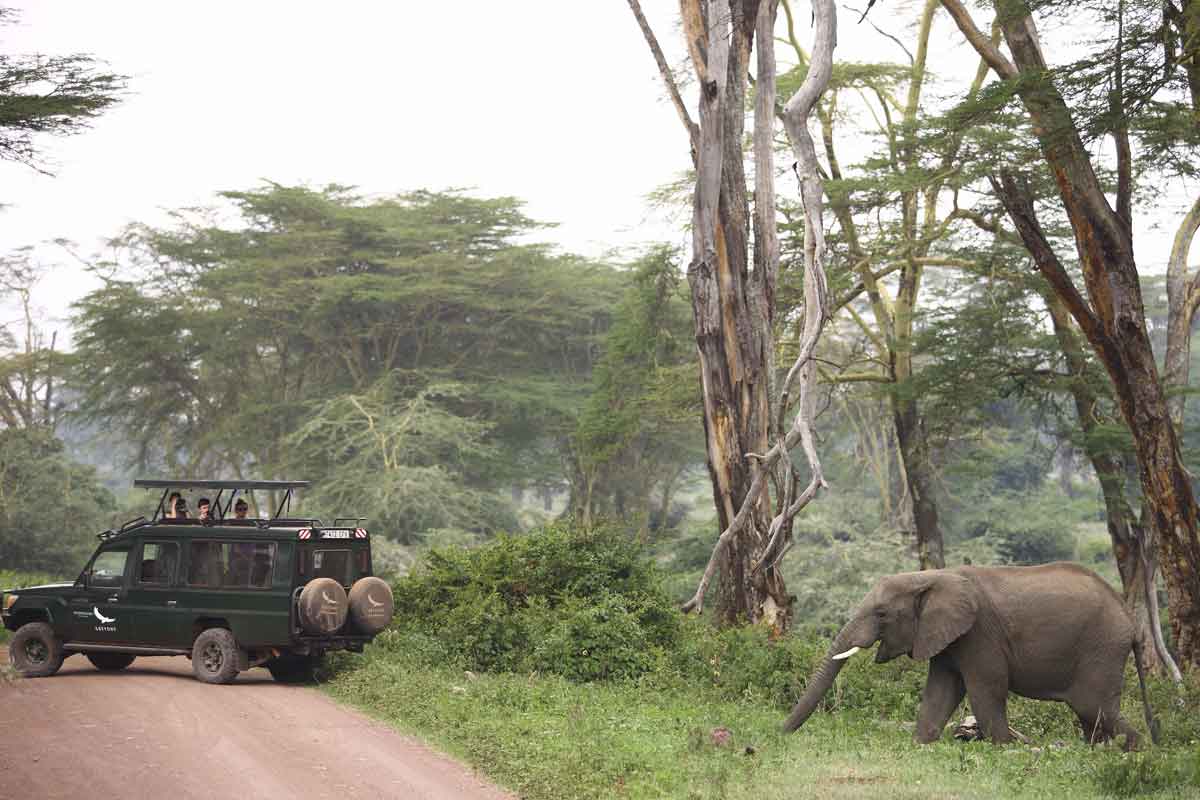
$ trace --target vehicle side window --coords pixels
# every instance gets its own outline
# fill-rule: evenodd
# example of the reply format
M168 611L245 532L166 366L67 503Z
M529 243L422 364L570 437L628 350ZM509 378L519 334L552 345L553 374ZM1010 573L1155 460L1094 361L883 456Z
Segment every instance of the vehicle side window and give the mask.
M123 586L126 563L130 552L128 548L103 551L98 554L93 562L88 579L88 585L94 587L118 587Z
M270 542L230 542L194 541L189 552L188 584L192 586L239 588L267 588L271 586L275 557L275 544Z
M178 560L178 542L147 542L143 544L141 559L138 568L136 582L142 585L169 585L173 582L175 570Z
M233 542L222 544L223 586L234 588L269 588L271 584L276 544L268 542Z
M192 541L189 546L188 576L187 581L189 586L219 587L221 578L220 551L220 546L217 542L203 541Z

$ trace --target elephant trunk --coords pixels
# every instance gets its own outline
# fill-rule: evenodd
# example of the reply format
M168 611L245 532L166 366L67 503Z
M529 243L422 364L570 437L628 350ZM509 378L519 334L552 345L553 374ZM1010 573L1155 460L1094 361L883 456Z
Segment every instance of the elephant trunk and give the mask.
M834 639L830 651L815 674L809 682L802 696L783 725L783 732L789 733L793 732L803 725L832 686L835 679L848 659L848 651L869 646L874 643L875 637L865 630L866 625L863 617L857 617L845 626ZM838 654L843 657L835 659Z

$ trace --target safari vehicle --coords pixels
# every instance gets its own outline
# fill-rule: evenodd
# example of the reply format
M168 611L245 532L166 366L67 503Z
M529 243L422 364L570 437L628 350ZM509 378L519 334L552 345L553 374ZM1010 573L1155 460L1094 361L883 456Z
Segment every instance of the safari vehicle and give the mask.
M0 597L3 625L11 631L10 662L20 674L31 677L54 675L66 657L82 653L98 670L124 670L139 656L189 656L195 676L208 683L230 683L243 670L264 665L276 680L288 682L307 678L327 650L361 651L392 620L393 600L389 584L372 574L371 539L360 518L340 518L327 528L316 518L288 517L293 491L309 485L301 481L134 480L134 487L163 490L152 519L141 517L99 534L99 546L75 582L4 591ZM193 490L215 492L209 519L175 518L167 504L170 493ZM265 491L280 500L271 518L235 519L229 513L238 494Z

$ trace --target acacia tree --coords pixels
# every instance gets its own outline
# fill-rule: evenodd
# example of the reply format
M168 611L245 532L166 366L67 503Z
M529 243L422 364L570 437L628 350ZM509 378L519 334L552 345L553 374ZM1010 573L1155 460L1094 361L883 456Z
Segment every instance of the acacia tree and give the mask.
M82 54L53 56L0 53L0 159L21 163L45 174L49 174L41 147L42 137L71 135L86 129L92 120L118 102L120 93L125 87L125 76L109 72L95 58ZM13 8L0 7L0 26L14 23L19 15Z
M815 365L811 358L827 314L824 268L823 191L813 141L807 129L808 115L830 80L835 39L835 9L830 0L813 3L814 43L809 73L780 114L796 160L805 215L805 292L804 323L799 356L785 377L777 400L773 395L775 376L773 329L779 265L773 138L777 109L774 32L779 0L682 0L682 26L700 91L698 124L693 121L660 48L636 0L629 1L689 138L696 175L692 224L692 259L688 267L695 333L700 362L708 466L721 533L695 595L683 609L700 611L709 582L718 570L717 617L722 622L763 621L780 630L788 626L790 601L778 564L790 543L792 520L825 483L811 434ZM743 157L746 100L751 53L756 53L753 127L754 201L751 214ZM811 472L805 487L788 453L798 443L803 446ZM794 385L799 391L796 415L789 429L783 427Z
M572 480L568 511L587 527L598 514L614 514L635 523L644 539L651 528L665 525L676 487L684 473L704 458L696 432L698 396L689 378L695 371L695 351L687 334L691 327L690 308L682 290L677 254L673 248L656 247L630 266L630 285L615 309L604 343L604 352L592 372L592 392L581 412L567 449ZM651 497L657 488L660 497L653 503Z
M1128 131L1115 130L1118 157L1116 209L1110 205L1078 127L1046 61L1031 9L1023 0L1003 0L997 4L997 21L1012 59L978 29L959 0L941 0L966 38L1023 103L1073 230L1084 283L1082 293L1058 259L1038 219L1031 192L1022 177L1003 169L992 184L1040 271L1069 310L1110 377L1121 413L1131 432L1145 506L1143 520L1155 530L1161 564L1167 585L1172 628L1180 662L1192 666L1200 665L1200 509L1193 494L1148 335L1132 238L1132 189Z
M55 379L62 378L67 358L54 350L58 332L50 332L49 338L36 322L33 292L43 273L42 267L33 260L28 250L22 250L0 260L0 303L14 302L19 309L19 317L12 325L0 323L0 428L26 428L43 427L53 432L62 408L55 403Z

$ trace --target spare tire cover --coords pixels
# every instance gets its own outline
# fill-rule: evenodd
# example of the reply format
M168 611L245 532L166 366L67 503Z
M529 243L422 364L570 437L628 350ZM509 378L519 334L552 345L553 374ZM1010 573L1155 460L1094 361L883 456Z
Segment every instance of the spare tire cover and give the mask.
M362 631L373 634L384 630L392 619L394 608L393 594L390 585L385 581L377 577L363 577L354 583L349 594L350 614L355 625Z
M301 627L308 633L314 635L326 635L334 633L340 629L345 622L348 611L347 596L341 585L331 578L324 577L314 579L307 583L301 593L298 602L298 611Z

